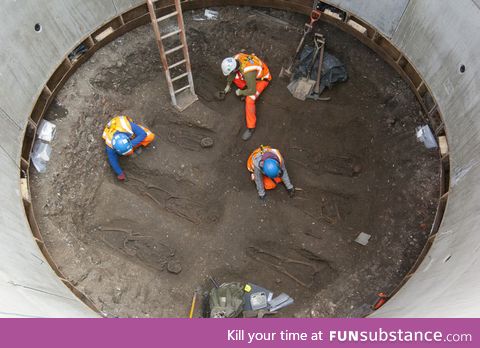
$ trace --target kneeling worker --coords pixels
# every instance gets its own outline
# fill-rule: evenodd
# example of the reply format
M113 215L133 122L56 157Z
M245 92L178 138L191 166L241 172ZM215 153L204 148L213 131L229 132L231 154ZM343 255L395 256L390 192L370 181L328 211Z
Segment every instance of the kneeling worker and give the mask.
M233 57L229 57L224 59L221 65L222 71L227 78L227 85L224 91L226 95L231 89L232 82L237 86L236 95L241 97L245 97L246 124L247 128L242 136L242 140L248 140L252 135L256 127L256 100L268 85L272 78L267 65L263 62L254 54L239 53Z
M283 158L279 151L268 146L264 146L262 145L251 153L247 161L247 170L252 173L251 177L255 182L260 199L264 200L266 196L265 190L270 190L276 188L277 184L283 182L290 197L293 197L295 191L294 187L290 181Z
M107 155L111 166L120 181L125 181L126 177L125 173L120 166L118 158L120 156L128 156L134 153L134 150L141 146L146 147L154 140L155 136L150 130L145 127L135 124L131 118L127 116L116 116L109 121L105 128L102 136L105 141Z

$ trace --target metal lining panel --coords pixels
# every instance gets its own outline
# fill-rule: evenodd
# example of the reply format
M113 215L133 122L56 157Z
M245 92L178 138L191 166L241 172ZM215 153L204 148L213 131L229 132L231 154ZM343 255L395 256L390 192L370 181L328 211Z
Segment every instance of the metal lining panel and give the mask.
M326 0L325 2L348 11L369 23L384 35L389 38L393 35L404 12L410 0L383 0L369 1L347 0Z

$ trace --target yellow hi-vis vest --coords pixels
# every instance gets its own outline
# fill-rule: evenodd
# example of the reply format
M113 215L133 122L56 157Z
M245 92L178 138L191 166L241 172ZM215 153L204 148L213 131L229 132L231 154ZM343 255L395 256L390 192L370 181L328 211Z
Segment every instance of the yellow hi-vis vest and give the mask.
M116 116L109 121L104 130L102 137L105 141L106 145L113 149L112 140L113 137L116 132L121 132L126 133L133 137L134 133L130 124L133 120L128 116Z
M279 151L276 149L274 149L269 146L263 146L263 145L253 151L249 157L247 161L247 170L253 173L254 171L254 163L253 159L259 155L262 155L267 152L271 152L275 154L278 158L281 166L283 163L283 158Z
M268 68L266 64L259 59L254 53L250 54L240 53L233 57L240 63L239 72L243 79L245 74L251 71L257 71L256 80L264 80L271 81L271 75Z

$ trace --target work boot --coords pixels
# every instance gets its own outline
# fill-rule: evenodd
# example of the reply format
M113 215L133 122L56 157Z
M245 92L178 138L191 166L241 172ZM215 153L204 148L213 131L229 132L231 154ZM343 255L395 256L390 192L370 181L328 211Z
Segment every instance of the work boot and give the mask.
M246 141L249 139L250 139L254 132L255 128L247 128L243 134L242 137L243 140Z

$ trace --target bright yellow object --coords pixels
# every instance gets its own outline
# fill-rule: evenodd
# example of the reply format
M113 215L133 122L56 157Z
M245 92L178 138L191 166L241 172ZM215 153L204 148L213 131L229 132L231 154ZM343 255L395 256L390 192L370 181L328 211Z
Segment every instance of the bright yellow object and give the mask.
M131 118L127 116L116 116L109 121L105 128L102 136L106 143L110 148L113 148L112 143L112 139L114 135L117 131L130 134L130 136L135 135L129 122L133 122Z
M196 300L197 293L195 292L193 297L191 306L189 316L190 320L193 316Z

